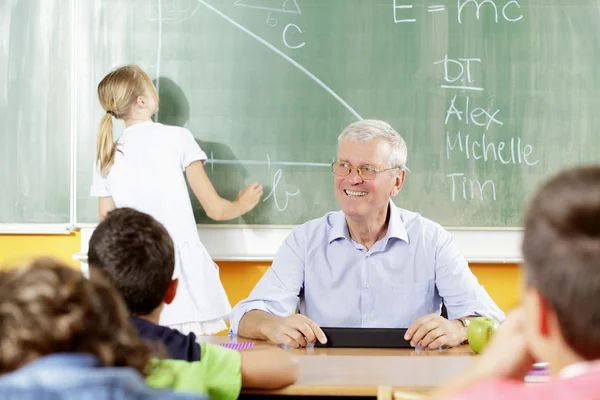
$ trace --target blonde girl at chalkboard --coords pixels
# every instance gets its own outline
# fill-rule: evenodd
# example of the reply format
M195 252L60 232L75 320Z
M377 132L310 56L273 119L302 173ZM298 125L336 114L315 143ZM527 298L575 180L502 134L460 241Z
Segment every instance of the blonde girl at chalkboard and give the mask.
M160 315L160 324L179 330L183 334L209 335L226 329L225 320L232 309L219 277L218 268L200 241L185 178L209 217L216 220L229 220L245 214L256 206L263 194L263 187L257 181L239 191L236 201L225 200L218 195L204 169L204 163L207 158L188 129L153 122L151 118L158 110L158 93L148 75L136 65L127 65L112 71L98 85L99 102L106 113L101 119L97 140L97 154L91 190L91 195L99 198L99 217L101 221L112 209L119 207L130 207L149 214L162 223L170 234L175 244L176 252L175 278L179 279L177 295L172 303L166 306ZM124 120L126 128L117 141L113 141L113 118Z

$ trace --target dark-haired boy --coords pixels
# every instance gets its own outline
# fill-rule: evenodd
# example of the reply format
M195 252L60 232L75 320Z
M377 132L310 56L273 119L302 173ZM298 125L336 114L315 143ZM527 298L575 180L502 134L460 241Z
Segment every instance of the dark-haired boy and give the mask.
M148 383L157 387L173 387L180 390L201 392L214 399L237 398L242 387L268 389L286 386L296 381L300 367L291 355L278 348L259 349L237 352L218 346L203 343L199 345L194 334L185 335L176 330L158 325L159 316L164 305L172 302L176 295L178 280L172 279L175 263L175 252L173 242L163 225L149 215L130 208L121 208L111 211L95 230L89 242L88 259L90 266L102 270L111 279L123 297L131 313L131 320L142 338L163 344L171 360L163 360L156 364L165 374L154 373Z

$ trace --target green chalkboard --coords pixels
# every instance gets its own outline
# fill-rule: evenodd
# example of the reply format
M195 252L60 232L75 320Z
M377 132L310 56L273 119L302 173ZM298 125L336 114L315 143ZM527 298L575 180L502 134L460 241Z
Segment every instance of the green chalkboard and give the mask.
M337 136L346 125L362 117L388 120L404 137L409 147L407 182L395 202L448 226L481 227L520 227L522 206L539 182L565 166L600 161L600 79L596 62L600 60L600 0L447 0L426 2L413 0L187 0L141 1L102 0L77 3L77 116L77 213L79 222L97 221L96 200L89 197L96 125L102 114L95 95L96 84L113 66L136 61L156 79L161 98L160 122L188 127L209 157L206 168L221 195L233 199L240 187L258 179L265 187L265 198L253 212L225 224L295 225L337 209L329 166L335 156ZM199 205L195 202L197 223L210 223Z
M17 1L2 0L0 7L0 224L49 223L68 223L70 219L70 156L71 93L72 15L71 2L59 0Z

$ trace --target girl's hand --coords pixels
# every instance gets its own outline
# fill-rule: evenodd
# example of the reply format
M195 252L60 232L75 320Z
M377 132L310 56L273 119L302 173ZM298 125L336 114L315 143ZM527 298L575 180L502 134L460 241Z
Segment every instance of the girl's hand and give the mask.
M253 183L244 188L239 191L236 201L242 207L243 213L246 213L253 209L259 202L263 194L263 188L261 184L257 182L253 182Z

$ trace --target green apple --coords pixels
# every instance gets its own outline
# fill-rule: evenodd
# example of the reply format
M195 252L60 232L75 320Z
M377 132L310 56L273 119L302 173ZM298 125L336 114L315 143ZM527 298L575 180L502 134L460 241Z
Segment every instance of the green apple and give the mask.
M494 319L486 317L478 317L471 319L467 329L467 336L470 347L476 353L480 353L485 347L500 326L500 324Z

